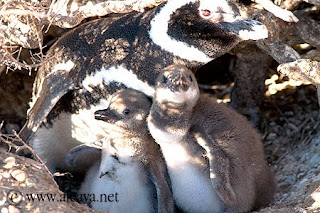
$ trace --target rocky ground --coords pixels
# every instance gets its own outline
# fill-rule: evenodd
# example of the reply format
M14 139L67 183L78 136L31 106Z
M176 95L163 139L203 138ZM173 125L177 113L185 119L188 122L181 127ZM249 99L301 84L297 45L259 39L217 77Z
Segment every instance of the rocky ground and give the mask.
M10 150L23 147L19 141L15 141L8 137L2 136L0 142L0 209L1 213L40 212L93 212L90 208L83 204L80 204L70 199L61 191L51 175L47 170L43 163L33 160L29 158L10 153L8 150ZM49 199L42 197L36 197L38 193L44 196L48 195L55 200L50 200L50 202L44 202L40 199ZM24 146L25 156L28 151L32 151L26 146ZM18 143L18 147L14 145Z
M278 191L275 198L275 202L268 208L262 210L259 212L320 212L320 136L319 132L320 128L320 119L318 103L316 97L316 88L312 85L304 85L300 82L290 80L272 70L268 74L268 79L264 82L267 88L261 108L260 122L258 128L262 136L267 159L273 170L278 184ZM201 85L202 88L206 88L203 92L208 92L214 95L220 102L229 102L233 83L229 83L222 85L217 84L213 86Z
M265 149L277 179L279 190L276 197L275 205L270 208L277 212L283 209L283 212L320 212L320 181L319 173L320 169L320 143L319 124L320 122L318 104L315 98L316 94L315 87L310 85L297 87L289 85L286 89L268 97L264 103L262 115L262 132L264 139ZM271 210L266 208L265 213Z

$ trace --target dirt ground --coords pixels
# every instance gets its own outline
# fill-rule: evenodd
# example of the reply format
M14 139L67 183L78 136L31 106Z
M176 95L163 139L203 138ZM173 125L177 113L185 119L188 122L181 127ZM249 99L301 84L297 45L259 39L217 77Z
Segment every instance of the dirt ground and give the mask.
M320 212L320 183L319 168L320 158L319 111L316 96L316 91L314 86L310 85L308 86L291 86L273 95L267 96L262 109L262 124L261 129L263 136L265 149L268 156L277 180L279 189L275 201L275 205L273 207L277 213L277 208L282 209L291 208L290 212ZM267 208L266 212L270 212Z
M320 163L320 136L319 132L320 128L319 106L316 97L316 87L312 85L304 85L300 82L291 80L282 75L277 74L273 68L270 68L267 79L265 80L266 90L261 108L260 121L257 128L262 136L266 157L275 175L278 185L278 189L274 203L269 207L259 212L320 212ZM232 81L225 80L224 85L214 81L214 86L200 85L200 87L207 88L202 92L208 92L212 94L221 102L229 102L233 85ZM224 80L228 77L224 76Z

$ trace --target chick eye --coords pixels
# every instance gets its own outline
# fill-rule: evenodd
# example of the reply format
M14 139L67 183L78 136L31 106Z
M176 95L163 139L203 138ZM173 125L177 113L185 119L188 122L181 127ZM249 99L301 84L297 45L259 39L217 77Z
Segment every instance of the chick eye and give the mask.
M128 115L130 112L130 110L126 108L125 110L124 108L123 114Z
M168 78L165 76L163 76L162 81L162 83L166 84L168 82Z
M189 79L192 83L193 81L193 79L191 75L189 75Z
M205 17L209 17L211 15L211 11L207 9L202 9L204 10L201 10L203 16Z

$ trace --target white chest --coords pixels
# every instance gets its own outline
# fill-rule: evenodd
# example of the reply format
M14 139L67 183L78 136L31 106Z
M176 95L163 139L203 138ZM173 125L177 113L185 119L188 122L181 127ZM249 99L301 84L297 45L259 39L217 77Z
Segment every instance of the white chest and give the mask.
M160 145L164 143L168 143L177 142L181 141L184 136L184 134L175 133L171 133L160 128L155 125L154 124L151 120L149 116L148 119L148 127L150 132L152 136L159 145Z
M189 155L185 148L181 144L184 144L182 142L178 144L176 143L164 146L161 146L166 162L168 166L168 171L170 176L174 198L176 203L183 211L188 212L221 212L221 201L211 183L209 176L205 172L200 172L201 162L194 157Z
M153 207L152 200L152 193L153 189L141 169L138 163L136 164L125 165L117 163L114 163L114 159L107 157L101 163L100 167L94 167L97 169L92 169L89 171L83 184L81 193L95 194L96 202L91 202L92 208L96 210L114 212L135 212L140 213L144 212L147 213L152 212ZM109 202L104 200L105 195L111 195L113 194L113 202ZM102 172L109 172L101 177L101 172ZM117 201L114 196L117 194ZM103 200L100 200L101 196Z

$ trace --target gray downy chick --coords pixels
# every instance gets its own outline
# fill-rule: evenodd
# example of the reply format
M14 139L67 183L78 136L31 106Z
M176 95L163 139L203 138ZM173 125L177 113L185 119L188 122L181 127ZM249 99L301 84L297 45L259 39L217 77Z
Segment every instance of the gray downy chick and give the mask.
M102 154L99 154L99 150L92 147L81 145L71 150L66 158L67 164L71 167L77 167L84 163L88 166L93 161L99 160L89 169L79 192L81 194L95 194L95 198L99 202L90 202L92 208L96 210L106 210L112 212L174 212L174 204L170 184L170 180L166 168L165 161L161 153L159 146L150 135L147 128L146 119L150 109L151 104L147 97L142 93L135 90L127 89L129 90L121 90L113 95L108 109L95 111L95 118L108 124L108 138L103 139ZM113 202L104 202L99 200L101 195L109 193L113 193Z
M173 195L177 206L185 212L245 212L266 206L272 201L276 188L273 176L264 156L263 149L260 136L244 117L225 105L217 103L208 96L200 95L195 77L189 69L180 65L173 65L163 69L156 82L156 90L148 121L148 126L151 134L160 146L166 161L172 185Z

